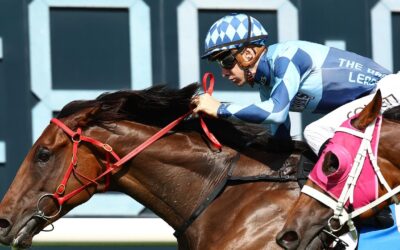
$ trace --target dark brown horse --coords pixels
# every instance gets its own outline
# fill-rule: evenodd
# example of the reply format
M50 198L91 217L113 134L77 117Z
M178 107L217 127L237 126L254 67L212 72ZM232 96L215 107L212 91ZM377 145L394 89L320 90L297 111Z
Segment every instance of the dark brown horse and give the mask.
M301 193L298 199L289 214L286 222L283 228L277 237L277 242L286 249L304 249L313 238L330 223L333 228L340 229L339 220L334 219L328 223L334 213L332 209L307 194ZM394 107L385 112L383 116L377 154L378 156L377 162L383 176L392 190L400 185L400 149L399 138L400 124L399 120L400 108ZM362 111L359 116L351 120L351 125L357 130L363 132L376 118L379 115L382 104L382 99L379 90L374 98ZM325 157L321 158L323 171L326 176L331 175L337 171L339 163L334 153L328 150ZM391 199L387 199L372 209L369 209L360 215L360 219L370 217L383 208L391 203ZM382 197L385 193L388 193L386 188L379 181L378 192L378 197ZM326 194L319 186L309 179L306 185ZM344 230L348 229L345 224ZM390 195L385 195L390 198Z
M155 142L121 167L111 172L109 190L123 192L150 208L176 230L179 249L278 249L274 236L282 227L289 210L299 194L298 182L233 181L224 186L230 170L234 170L232 176L239 177L266 175L278 178L282 175L291 177L295 174L294 165L298 156L294 154L292 144L274 144L266 137L266 143L249 130L261 131L259 127L240 127L226 121L209 119L206 123L224 145L222 151L215 150L203 135L196 119L188 119L171 132ZM141 91L123 91L103 95L94 100L73 102L63 108L57 118L72 132L82 128L82 135L104 143L107 147L102 147L67 133L54 123L50 123L29 151L8 191L0 204L0 243L26 249L31 245L33 236L75 207L89 200L92 195L106 190L106 177L90 183L108 168L107 152L111 150L120 156L127 154L166 124L189 111L190 99L198 90L198 85L191 85L178 91L157 87ZM87 184L84 190L64 201L61 208L56 196L62 197ZM60 184L72 162L71 176L66 179L65 186ZM198 207L209 202L214 201L203 210ZM253 146L249 148L245 144L250 142ZM269 153L259 150L265 147ZM76 145L76 155L72 157ZM219 188L221 192L214 193Z

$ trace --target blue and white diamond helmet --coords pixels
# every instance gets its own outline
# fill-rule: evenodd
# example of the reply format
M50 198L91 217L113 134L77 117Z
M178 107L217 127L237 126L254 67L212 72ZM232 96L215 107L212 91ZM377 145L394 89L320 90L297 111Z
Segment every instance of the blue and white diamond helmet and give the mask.
M233 13L218 20L212 25L207 34L205 41L205 51L201 58L206 58L216 52L225 50L236 49L249 44L265 45L268 34L259 21L249 15Z

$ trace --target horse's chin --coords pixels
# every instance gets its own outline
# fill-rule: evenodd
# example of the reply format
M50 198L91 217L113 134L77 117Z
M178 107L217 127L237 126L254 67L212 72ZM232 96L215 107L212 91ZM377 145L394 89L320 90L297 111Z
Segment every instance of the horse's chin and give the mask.
M323 244L321 237L320 239L319 235L317 236L310 241L310 242L305 249L308 250L319 250L324 249L324 242Z
M39 232L40 232L39 224L39 218L32 217L32 218L28 220L26 224L20 229L13 240L11 245L12 249L26 249L30 247L31 247L32 243L33 236Z
M332 243L332 239L329 239L327 235L327 234L322 232L323 227L314 237L310 240L305 248L307 250L317 250L326 249L326 246L331 244ZM301 244L302 246L301 242L300 245L299 249L302 249Z

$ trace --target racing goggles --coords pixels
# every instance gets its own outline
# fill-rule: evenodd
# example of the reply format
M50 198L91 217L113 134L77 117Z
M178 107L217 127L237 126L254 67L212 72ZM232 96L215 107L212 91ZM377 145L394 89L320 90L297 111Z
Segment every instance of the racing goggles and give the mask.
M216 59L216 60L221 67L225 69L231 69L236 65L237 61L235 57L237 53L228 52L226 56L220 57L220 59Z

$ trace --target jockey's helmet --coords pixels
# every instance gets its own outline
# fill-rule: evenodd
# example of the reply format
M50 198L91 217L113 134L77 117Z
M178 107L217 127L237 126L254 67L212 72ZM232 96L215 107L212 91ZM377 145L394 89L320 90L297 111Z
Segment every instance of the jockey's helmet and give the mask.
M239 49L251 44L260 45L265 45L268 34L262 25L257 19L245 14L232 13L218 20L210 27L205 40L205 51L201 59L207 58L213 54L227 50L234 49Z

